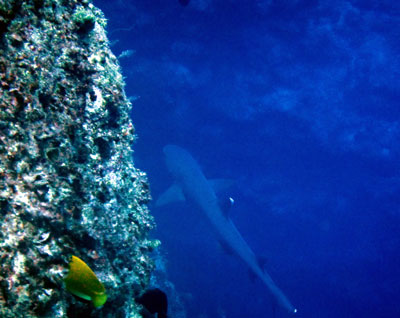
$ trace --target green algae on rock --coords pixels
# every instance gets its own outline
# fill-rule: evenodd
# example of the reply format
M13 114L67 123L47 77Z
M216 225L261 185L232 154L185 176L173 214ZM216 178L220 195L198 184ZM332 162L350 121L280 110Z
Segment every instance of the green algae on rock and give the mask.
M0 317L39 317L133 317L138 315L134 299L148 283L153 264L148 254L157 244L146 237L153 224L153 220L146 205L150 199L146 175L133 166L131 146L134 140L134 128L129 118L130 104L123 90L124 85L117 60L110 50L104 28L106 21L101 12L86 0L0 0L0 220ZM99 309L74 299L63 285L70 254L85 255L107 290L108 302Z

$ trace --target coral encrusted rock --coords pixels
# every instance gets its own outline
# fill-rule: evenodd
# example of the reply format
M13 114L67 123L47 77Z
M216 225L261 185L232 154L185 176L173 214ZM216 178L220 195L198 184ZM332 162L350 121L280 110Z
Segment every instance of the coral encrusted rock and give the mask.
M133 166L131 146L134 140L134 129L129 117L130 103L124 94L124 85L117 60L110 50L104 28L106 23L102 13L87 0L0 0L0 317L140 317L134 299L147 285L153 265L149 253L158 242L147 239L147 234L154 224L147 207L150 196L146 175ZM106 289L108 300L102 307L96 308L89 302L74 296L66 290L64 282L72 254L78 256L93 270Z

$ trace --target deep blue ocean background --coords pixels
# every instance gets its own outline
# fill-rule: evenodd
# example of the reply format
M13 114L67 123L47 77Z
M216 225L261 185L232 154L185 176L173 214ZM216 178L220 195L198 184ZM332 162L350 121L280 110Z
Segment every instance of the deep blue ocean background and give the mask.
M209 178L231 178L237 181L230 194L236 200L231 212L234 223L257 255L267 258L267 270L298 310L298 317L341 317L384 318L400 317L400 5L399 1L206 0L191 0L186 8L176 0L95 0L94 4L102 9L108 19L108 33L114 54L119 55L128 95L133 103L132 118L138 135L134 157L137 166L148 173L153 197L157 198L172 182L165 165L162 149L165 144L177 144L191 153ZM289 317L285 311L275 307L267 289L261 282L250 280L246 266L222 250L198 210L187 204L176 204L160 208L151 207L158 227L151 235L162 240L160 253L165 261L167 276L179 296L169 295L171 304L179 298L189 318L244 318ZM171 318L184 317L183 313L170 312Z

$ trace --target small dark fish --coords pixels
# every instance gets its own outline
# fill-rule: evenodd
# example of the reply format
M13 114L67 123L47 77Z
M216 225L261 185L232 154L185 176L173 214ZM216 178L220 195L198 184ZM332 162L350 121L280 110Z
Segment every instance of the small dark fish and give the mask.
M183 6L187 6L189 4L190 0L179 0L179 3Z
M146 310L152 314L157 313L157 318L167 318L168 302L166 294L158 288L150 289L146 291L143 295L136 299L136 302L142 305Z

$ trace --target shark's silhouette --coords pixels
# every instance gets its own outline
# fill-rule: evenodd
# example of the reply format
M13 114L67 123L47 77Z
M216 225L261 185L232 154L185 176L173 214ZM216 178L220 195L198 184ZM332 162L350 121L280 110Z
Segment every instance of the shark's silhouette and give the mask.
M222 182L213 182L207 180L198 164L187 151L175 145L168 145L163 148L165 154L166 164L176 183L172 186L157 200L156 205L160 206L170 202L187 199L191 201L200 208L211 224L221 244L239 257L249 268L267 287L276 300L280 305L291 313L296 313L297 311L279 287L274 282L270 276L263 268L255 255L241 235L227 214L221 208L213 186L219 187Z

